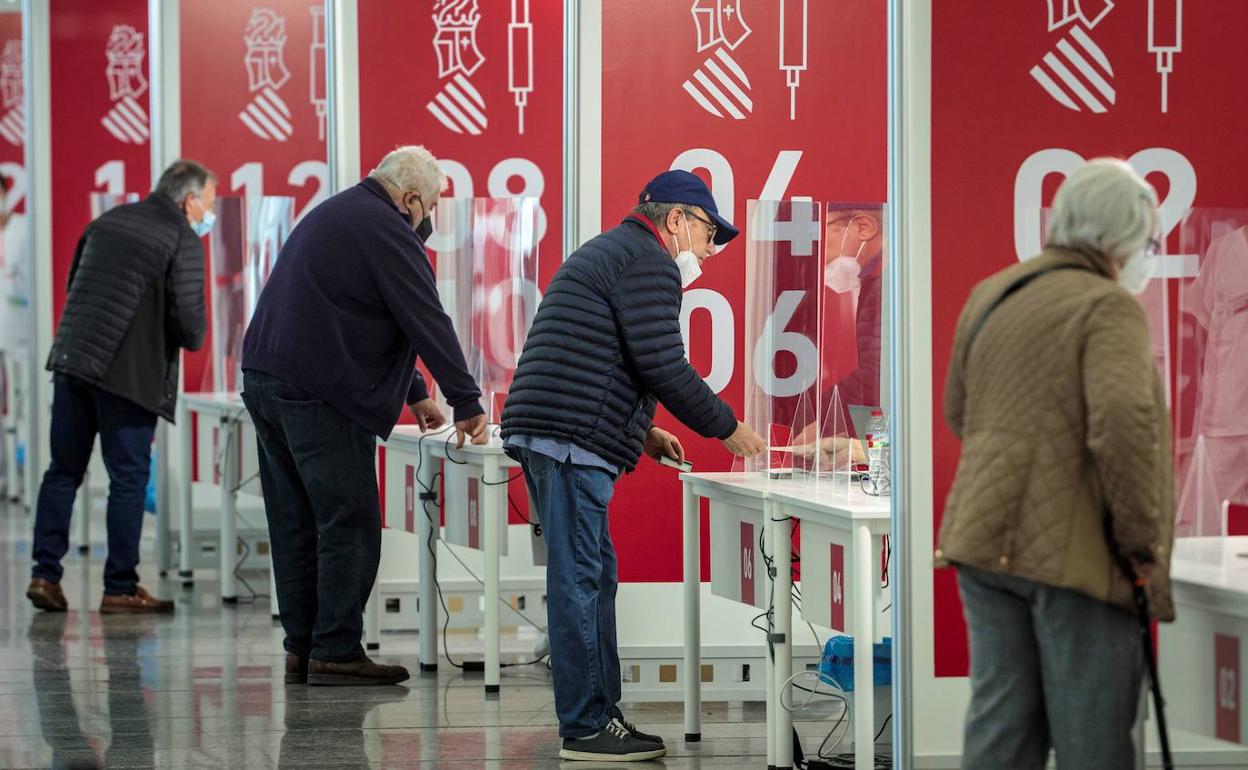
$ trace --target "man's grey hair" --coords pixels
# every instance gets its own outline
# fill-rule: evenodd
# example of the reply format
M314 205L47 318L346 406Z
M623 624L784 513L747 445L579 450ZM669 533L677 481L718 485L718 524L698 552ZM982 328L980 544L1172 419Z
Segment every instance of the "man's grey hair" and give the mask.
M216 182L216 175L197 162L186 159L180 159L173 162L162 174L155 189L180 205L188 195L200 196L209 180Z
M423 146L415 145L399 147L385 155L377 167L370 172L369 176L380 180L398 189L399 193L415 192L422 196L436 196L447 189L448 185L446 176L439 166L437 160L430 151Z
M1054 200L1047 235L1047 246L1097 252L1119 264L1146 246L1155 233L1158 196L1153 187L1126 162L1116 158L1100 158L1090 161L1069 175L1059 188Z

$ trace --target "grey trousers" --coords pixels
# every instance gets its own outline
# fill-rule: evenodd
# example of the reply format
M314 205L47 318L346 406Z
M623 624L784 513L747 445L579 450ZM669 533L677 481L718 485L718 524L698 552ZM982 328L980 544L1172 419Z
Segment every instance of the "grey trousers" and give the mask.
M1043 770L1053 747L1059 770L1131 770L1135 766L1132 730L1137 714L1145 669L1136 616L1126 611L1073 591L1047 586L1030 580L958 566L958 581L969 633L972 695L966 724L962 767L966 770Z

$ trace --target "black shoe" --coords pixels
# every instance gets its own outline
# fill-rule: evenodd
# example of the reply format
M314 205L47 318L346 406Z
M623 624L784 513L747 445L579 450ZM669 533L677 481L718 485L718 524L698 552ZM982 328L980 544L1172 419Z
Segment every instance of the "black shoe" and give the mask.
M625 762L635 762L655 759L666 755L666 749L663 745L641 740L633 736L620 720L614 719L593 738L567 738L563 739L559 758L566 760Z
M633 724L624 718L623 713L618 708L614 708L614 719L618 721L633 737L641 741L657 744L661 746L665 745L664 740L659 736L646 733L641 731Z

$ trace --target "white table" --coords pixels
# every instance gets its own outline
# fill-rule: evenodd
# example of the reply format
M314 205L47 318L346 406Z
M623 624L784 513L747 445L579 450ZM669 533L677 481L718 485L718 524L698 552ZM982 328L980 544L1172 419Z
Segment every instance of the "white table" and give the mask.
M429 549L436 549L441 527L435 525L436 508L425 507L436 498L435 478L438 463L449 458L467 464L480 473L481 544L484 557L484 594L485 690L488 695L500 692L500 578L501 534L506 518L507 472L520 466L504 454L501 440L492 434L488 444L456 447L453 428L422 434L417 426L399 426L383 444L389 449L419 455L417 533L421 550L419 566L419 607L420 665L422 671L436 671L438 655L438 604L434 558L429 558ZM435 490L431 498L426 489Z
M816 526L802 528L802 606L804 619L853 635L854 716L855 767L864 770L875 767L874 684L873 645L877 636L877 597L882 580L879 557L891 527L890 498L869 495L854 487L850 492L834 484L789 482L773 485L768 494L769 520L775 529L775 542L788 544L794 521ZM783 695L779 688L791 674L791 604L780 600L776 606L775 632L784 639L776 642L776 701ZM852 611L844 614L844 627L839 628L813 609L825 605L815 599L835 590L838 585L852 597ZM782 740L792 734L792 715L782 708L776 708L776 737L778 750L782 744L791 752L791 742ZM849 568L842 564L839 575L830 564L830 551L821 546L828 542L841 545L848 554ZM786 597L791 583L790 560L783 560L776 583L776 596ZM793 757L781 750L777 765L790 767ZM812 547L811 537L818 541L820 547ZM829 590L816 590L816 583Z
M855 574L845 584L854 594L854 669L855 723L855 766L864 770L874 767L873 685L873 643L875 636L875 596L880 582L877 568L880 539L891 531L890 500L825 484L767 478L760 474L722 473L682 473L683 490L685 707L684 716L686 742L700 741L701 673L700 604L700 498L705 498L763 514L763 550L771 555L777 569L773 580L769 570L763 570L763 594L775 597L771 646L775 657L766 653L767 749L768 767L789 768L793 766L792 717L781 705L782 687L792 674L792 572L789 552L794 521L807 521L845 534L850 545ZM808 576L822 560L822 554L803 551L803 590L807 590Z
M187 393L180 399L185 408L184 419L178 420L180 462L184 479L179 492L180 559L179 574L185 583L192 580L193 522L194 511L192 496L194 475L191 418L194 413L216 421L219 426L221 446L225 448L220 464L220 595L223 602L238 603L236 572L237 565L237 495L240 484L238 458L233 455L233 449L238 446L240 425L251 420L239 394L235 392ZM274 592L272 606L276 608L276 596Z

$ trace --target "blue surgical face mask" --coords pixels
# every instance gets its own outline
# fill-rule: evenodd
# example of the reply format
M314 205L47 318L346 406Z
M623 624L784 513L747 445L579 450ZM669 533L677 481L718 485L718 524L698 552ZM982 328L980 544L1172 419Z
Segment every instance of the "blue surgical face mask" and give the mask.
M192 229L198 237L202 238L210 233L216 221L215 212L209 211L205 213L204 217L201 221L191 224Z

